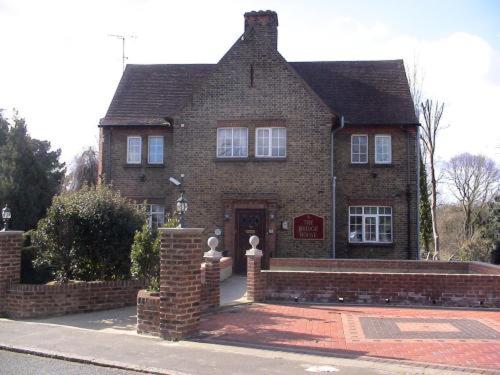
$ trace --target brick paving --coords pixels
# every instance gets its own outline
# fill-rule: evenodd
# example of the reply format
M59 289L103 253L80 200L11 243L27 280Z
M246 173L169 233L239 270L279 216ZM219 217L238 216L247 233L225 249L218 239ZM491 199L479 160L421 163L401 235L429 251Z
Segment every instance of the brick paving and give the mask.
M365 356L480 369L500 370L500 311L483 310L433 309L416 308L304 305L253 304L225 309L203 318L200 325L207 341L233 342L245 345L263 345L286 349L316 350L352 357Z

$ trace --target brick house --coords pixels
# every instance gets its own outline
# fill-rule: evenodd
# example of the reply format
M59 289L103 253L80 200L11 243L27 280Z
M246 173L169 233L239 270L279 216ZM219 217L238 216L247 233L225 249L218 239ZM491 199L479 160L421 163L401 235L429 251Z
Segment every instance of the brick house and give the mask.
M277 50L278 16L270 10L244 14L244 32L217 64L128 65L119 84L106 115L100 122L100 174L126 197L149 204L152 224L162 223L165 212L173 211L180 189L169 182L169 177L182 178L182 187L189 202L186 220L188 226L206 228L206 235L219 234L222 249L234 258L235 272L246 270L244 253L250 235L258 234L264 252L263 265L267 265L270 257L313 257L417 259L418 235L418 127L402 60L383 61L287 62Z

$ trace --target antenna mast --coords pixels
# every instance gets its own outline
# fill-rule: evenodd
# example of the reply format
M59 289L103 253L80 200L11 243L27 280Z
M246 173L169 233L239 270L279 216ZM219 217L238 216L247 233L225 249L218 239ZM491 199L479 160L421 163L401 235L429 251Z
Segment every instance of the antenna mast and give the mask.
M126 61L128 58L125 53L125 43L126 39L131 38L138 38L134 35L122 35L110 34L107 36L118 38L116 39L121 39L122 43L122 67L123 71L125 70L126 62Z

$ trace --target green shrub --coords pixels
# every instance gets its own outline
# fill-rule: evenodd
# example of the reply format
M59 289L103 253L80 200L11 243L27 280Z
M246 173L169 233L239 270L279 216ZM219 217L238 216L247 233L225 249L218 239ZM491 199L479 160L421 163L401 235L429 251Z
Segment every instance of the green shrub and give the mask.
M134 240L131 251L131 273L134 278L140 279L144 279L148 281L148 290L156 292L159 291L160 259L160 237L157 230L150 229L147 224L144 224L140 231L137 231L134 236ZM163 226L167 228L176 228L179 224L179 219L175 216L169 216Z
M471 238L464 241L458 252L458 259L462 261L477 261L489 263L491 261L493 248L494 248L494 243L491 239L483 237L478 230Z
M159 278L159 272L160 260L159 256L160 246L160 240L157 231L150 229L147 224L144 224L141 230L136 232L134 238L131 251L131 271L132 277L139 279L151 280Z
M95 280L107 280L126 279L130 277L130 250L133 240L134 233L142 226L145 221L144 213L134 204L110 188L103 185L95 188L84 188L78 191L65 193L54 198L45 218L40 220L32 236L33 245L38 248L35 263L36 267L49 266L55 279L62 282L72 279L88 281Z
M32 231L26 231L23 236L23 246L21 250L21 283L30 284L44 284L52 279L52 274L51 270L49 266L42 266L35 269L34 264L33 265L37 252L37 248L33 246L31 241Z

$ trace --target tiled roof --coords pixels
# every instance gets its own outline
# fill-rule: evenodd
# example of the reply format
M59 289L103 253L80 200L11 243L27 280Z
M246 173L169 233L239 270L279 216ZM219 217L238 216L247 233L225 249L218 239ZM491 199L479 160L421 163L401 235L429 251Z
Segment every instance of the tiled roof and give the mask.
M131 125L135 121L137 125L151 125L160 124L164 118L173 115L188 99L197 85L214 69L215 64L162 64L160 65L127 65L117 89L104 119L101 120L101 125Z
M346 121L355 124L417 124L402 59L385 61L306 62L290 62L291 66L330 108L334 112L345 117ZM152 125L164 123L165 117L173 116L191 95L193 91L214 68L214 64L171 64L167 65L128 65L120 82L105 118L101 120L101 125Z
M346 121L357 124L413 124L417 122L405 72L403 60L386 60L382 61L346 61L324 62L295 62L289 63L297 72L334 112L345 117Z

